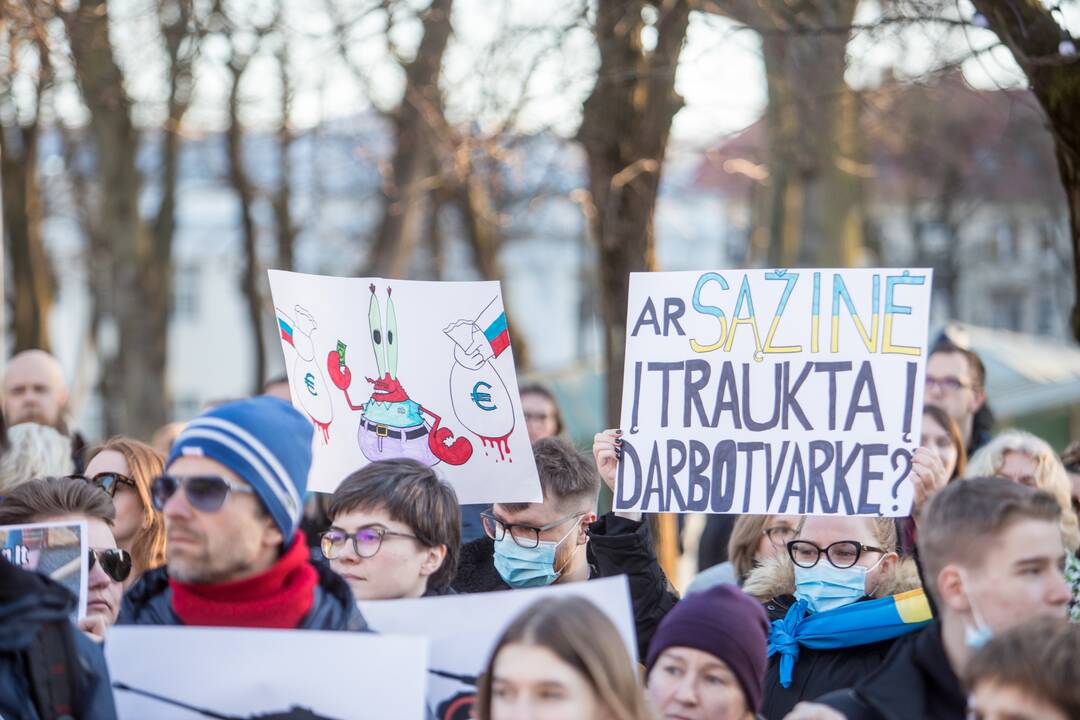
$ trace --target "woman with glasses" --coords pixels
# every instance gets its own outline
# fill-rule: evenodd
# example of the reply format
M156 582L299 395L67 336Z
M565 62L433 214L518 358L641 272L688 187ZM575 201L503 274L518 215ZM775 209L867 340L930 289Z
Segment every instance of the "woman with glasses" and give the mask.
M321 534L320 548L333 570L345 579L357 600L399 599L451 593L450 584L456 571L460 545L460 516L455 491L429 467L413 460L401 459L374 462L349 476L332 495L328 509L331 527Z
M125 590L144 572L165 564L166 533L163 516L153 508L150 491L152 480L163 473L164 458L148 445L128 438L116 437L90 450L83 479L104 491L112 500L116 510L116 517L113 530L117 545L130 553L133 563L133 569L125 584Z
M786 552L786 544L795 537L800 515L741 515L735 522L728 548L730 560L704 570L696 575L687 588L686 593L698 592L720 584L733 584L741 586L751 571L767 559Z
M889 624L885 618L895 618L898 612L880 606L891 602L894 595L921 587L914 560L898 557L896 526L892 518L829 516L809 516L802 521L794 538L787 543L785 552L770 559L750 573L743 587L747 593L763 602L771 623L770 654L762 715L769 720L783 718L800 701L814 699L830 691L850 687L882 662L896 638L920 626ZM872 604L875 599L886 599L884 603Z
M130 575L132 564L131 554L117 547L112 531L115 514L114 507L105 494L77 478L38 478L19 486L0 503L0 525L35 523L57 523L85 521L87 526L87 539L89 544L86 618L78 624L94 639L103 640L107 627L114 624L120 609L123 585Z

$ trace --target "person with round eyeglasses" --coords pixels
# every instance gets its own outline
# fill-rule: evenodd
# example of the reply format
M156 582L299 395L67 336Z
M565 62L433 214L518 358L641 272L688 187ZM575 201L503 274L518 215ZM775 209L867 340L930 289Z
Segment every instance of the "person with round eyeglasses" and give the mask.
M696 575L686 589L687 594L702 591L720 584L732 584L741 586L751 571L766 560L786 552L786 543L795 538L800 516L794 515L740 515L735 522L728 546L729 560L705 569Z
M892 518L829 516L810 516L803 519L784 551L751 572L743 586L744 591L763 602L771 624L768 669L766 673L762 715L769 720L783 718L796 704L851 685L883 661L896 638L922 625L887 625L875 605L865 604L863 612L853 613L844 609L871 601L918 589L921 585L914 560L898 556L896 524Z
M373 462L346 478L331 497L327 510L331 525L320 537L320 549L332 569L345 579L357 600L401 599L452 593L450 583L456 571L460 545L460 516L456 494L451 486L440 479L433 469L414 460L397 459Z

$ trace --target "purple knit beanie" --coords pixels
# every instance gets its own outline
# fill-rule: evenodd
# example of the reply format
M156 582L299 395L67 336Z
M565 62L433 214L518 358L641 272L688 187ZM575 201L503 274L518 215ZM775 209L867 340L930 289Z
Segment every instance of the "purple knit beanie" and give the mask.
M769 631L768 620L762 605L741 591L737 586L724 584L686 596L665 616L651 640L646 661L646 668L649 673L663 651L671 647L687 647L709 653L724 662L736 676L743 690L749 708L756 712L760 710L767 662L766 650Z

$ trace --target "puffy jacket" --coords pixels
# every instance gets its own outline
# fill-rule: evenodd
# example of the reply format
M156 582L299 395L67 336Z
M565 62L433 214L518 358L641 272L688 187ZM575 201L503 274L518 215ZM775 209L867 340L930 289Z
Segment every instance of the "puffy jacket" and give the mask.
M76 655L66 657L74 679L73 689L75 696L73 717L79 720L114 720L116 716L109 676L101 646L71 624L69 618L76 606L76 600L66 589L43 576L20 570L0 557L0 716L6 720L38 720L41 716L34 700L26 668L26 655L34 645L45 623L61 623L62 631L68 633Z
M639 657L644 658L647 654L649 643L659 623L677 601L678 597L659 564L655 555L647 521L636 522L608 513L590 525L586 554L591 578L610 577L627 574L635 620ZM451 586L459 593L489 592L510 589L494 567L494 541L485 537L467 544L462 549L457 575Z
M833 692L815 701L840 711L850 720L963 720L966 715L966 696L948 661L941 638L940 623L934 622L922 629L897 641L888 657L880 667L870 672L850 689Z
M368 627L354 600L351 590L345 580L321 563L313 563L318 575L312 607L296 629L368 631ZM145 573L125 594L117 624L148 625L183 625L173 608L172 591L168 583L167 567L161 567Z
M814 649L802 647L795 665L791 685L785 688L780 683L780 654L770 656L765 681L765 699L761 713L767 720L782 720L800 701L809 701L835 690L851 687L879 667L897 640L879 642L839 649ZM750 573L743 586L744 591L763 602L770 622L783 619L796 600L793 594L795 589L794 568L787 556L780 556L764 563ZM883 577L877 595L882 597L908 591L920 587L917 568L911 559L902 559L891 574Z

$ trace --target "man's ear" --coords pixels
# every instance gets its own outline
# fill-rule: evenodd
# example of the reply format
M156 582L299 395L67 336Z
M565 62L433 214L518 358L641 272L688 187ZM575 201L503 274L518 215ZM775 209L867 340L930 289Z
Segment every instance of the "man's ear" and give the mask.
M954 612L970 612L970 606L963 582L959 569L952 565L946 565L938 574L936 582L941 603L950 610Z
M577 541L579 546L588 542L588 527L597 520L597 516L595 512L588 512L580 519L579 530Z
M973 391L974 397L974 402L973 413L978 411L985 404L986 398L985 388L981 388Z
M271 516L267 512L261 519L264 527L263 544L272 547L283 547L283 553L285 549L286 540L283 533Z
M420 569L421 576L430 576L442 566L447 554L447 545L441 544L427 548L426 555Z

